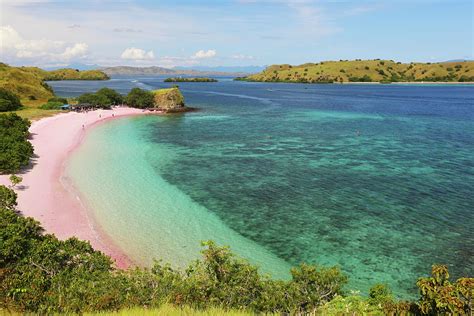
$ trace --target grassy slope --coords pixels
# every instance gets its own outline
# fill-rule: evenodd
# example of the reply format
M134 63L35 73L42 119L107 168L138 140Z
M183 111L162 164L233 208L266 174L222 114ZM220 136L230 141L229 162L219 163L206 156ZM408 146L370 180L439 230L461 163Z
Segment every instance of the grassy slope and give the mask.
M14 93L19 96L24 108L15 112L21 116L33 120L56 114L59 111L51 110L42 110L37 108L44 103L50 98L54 96L52 89L43 82L46 80L105 80L109 77L101 72L96 70L86 71L77 71L73 69L62 69L51 71L46 71L36 67L13 67L0 62L0 86Z
M175 307L171 305L166 304L156 308L150 309L140 308L136 308L118 311L118 312L93 313L84 315L90 316L95 315L102 315L128 316L155 315L178 316L192 315L203 316L218 316L222 315L229 316L244 316L255 315L252 313L248 312L231 310L229 311L217 308L212 308L200 311L201 310L196 310L189 307Z
M399 63L389 60L356 60L354 61L328 61L315 64L311 63L296 66L292 66L287 64L270 66L262 72L247 77L248 80L255 81L283 81L296 82L300 81L317 82L331 81L340 82L349 82L351 77L362 77L366 75L370 77L372 81L376 82L385 81L392 81L392 75L396 76L401 81L458 81L461 76L465 76L473 81L474 77L474 62L424 63L415 63L407 64ZM442 80L435 80L436 76Z

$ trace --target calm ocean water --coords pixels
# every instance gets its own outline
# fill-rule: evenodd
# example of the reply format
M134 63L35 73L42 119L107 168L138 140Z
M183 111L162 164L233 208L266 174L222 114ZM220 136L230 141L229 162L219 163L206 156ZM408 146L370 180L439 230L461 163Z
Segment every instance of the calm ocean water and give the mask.
M401 298L416 294L415 285L417 277L428 274L432 263L448 264L453 276L474 275L474 95L474 86L412 85L313 85L234 82L224 79L217 83L180 83L188 105L201 108L200 112L164 117L149 116L118 119L93 129L68 164L67 172L93 210L97 221L125 252L141 263L150 264L155 257L182 266L197 257L201 240L212 239L231 246L239 254L261 265L265 271L282 278L290 266L304 261L326 265L339 265L350 277L350 288L365 291L375 282L388 283ZM62 96L73 96L107 86L124 93L136 86L147 89L171 86L162 82L162 78L122 78L104 82L51 82L56 93Z

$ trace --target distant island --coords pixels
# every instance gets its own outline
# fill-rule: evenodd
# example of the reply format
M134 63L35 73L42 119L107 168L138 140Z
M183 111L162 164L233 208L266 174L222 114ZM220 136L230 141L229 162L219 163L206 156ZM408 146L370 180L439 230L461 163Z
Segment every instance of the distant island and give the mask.
M310 63L294 66L287 64L269 66L262 72L248 76L235 78L240 81L271 82L312 83L331 83L370 82L381 83L404 82L474 82L474 61L462 61L435 63L406 63L396 62L392 60L362 60L358 59L354 60L327 61L318 63Z
M170 77L172 78L167 78L163 81L166 82L218 82L218 80L212 78L202 77L189 77L191 78L183 77Z

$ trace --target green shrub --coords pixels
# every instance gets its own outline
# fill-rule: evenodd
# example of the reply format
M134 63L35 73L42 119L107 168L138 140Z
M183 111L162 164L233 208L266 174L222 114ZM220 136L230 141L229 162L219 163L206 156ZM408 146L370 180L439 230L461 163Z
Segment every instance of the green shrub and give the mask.
M23 167L27 166L33 154L33 148L31 144L28 140L29 134L28 129L30 125L29 121L20 117L13 113L8 114L0 114L0 173L16 173Z
M22 105L18 96L11 92L3 88L0 88L0 112L11 111L19 109Z
M422 314L445 315L470 315L474 312L472 302L474 294L474 278L461 278L452 284L449 280L449 272L447 266L441 265L432 265L432 277L421 278L417 281L417 285L420 291L420 299L418 305Z
M99 96L105 96L108 100L108 104L116 105L124 103L123 102L123 98L121 94L114 90L106 87L104 87L97 91L96 94Z
M17 202L17 194L11 189L10 189L3 185L0 185L0 209L3 209L14 210Z
M40 106L39 108L45 110L56 110L61 108L61 105L62 107L64 103L63 102L49 101L48 102Z
M110 108L111 104L110 100L104 95L103 94L91 93L86 93L84 94L83 94L77 98L78 103L87 103L97 107L106 108Z
M133 88L128 94L125 99L125 103L126 102L128 106L139 108L146 108L153 107L154 105L154 98L153 94L149 91L144 90L139 88Z

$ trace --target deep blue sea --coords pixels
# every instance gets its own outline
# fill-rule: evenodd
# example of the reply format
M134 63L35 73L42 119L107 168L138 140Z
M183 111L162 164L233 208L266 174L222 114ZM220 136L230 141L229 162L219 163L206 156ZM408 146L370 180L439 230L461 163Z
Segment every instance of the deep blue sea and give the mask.
M184 265L199 254L199 240L211 238L230 245L240 255L261 265L266 271L278 276L290 266L304 262L339 266L350 276L349 288L365 292L373 283L388 283L399 297L409 297L416 294L415 279L429 273L433 263L447 264L453 276L474 276L474 85L320 85L235 82L228 78L220 78L219 83L179 83L187 104L201 109L197 112L177 115L136 117L115 120L93 129L71 163L69 174L97 213L97 220L128 254L139 262L148 263L153 258L160 258ZM50 83L59 96L75 96L107 86L125 94L133 87L152 89L172 86L159 77L115 78L109 81L66 81ZM119 203L113 196L123 196Z

